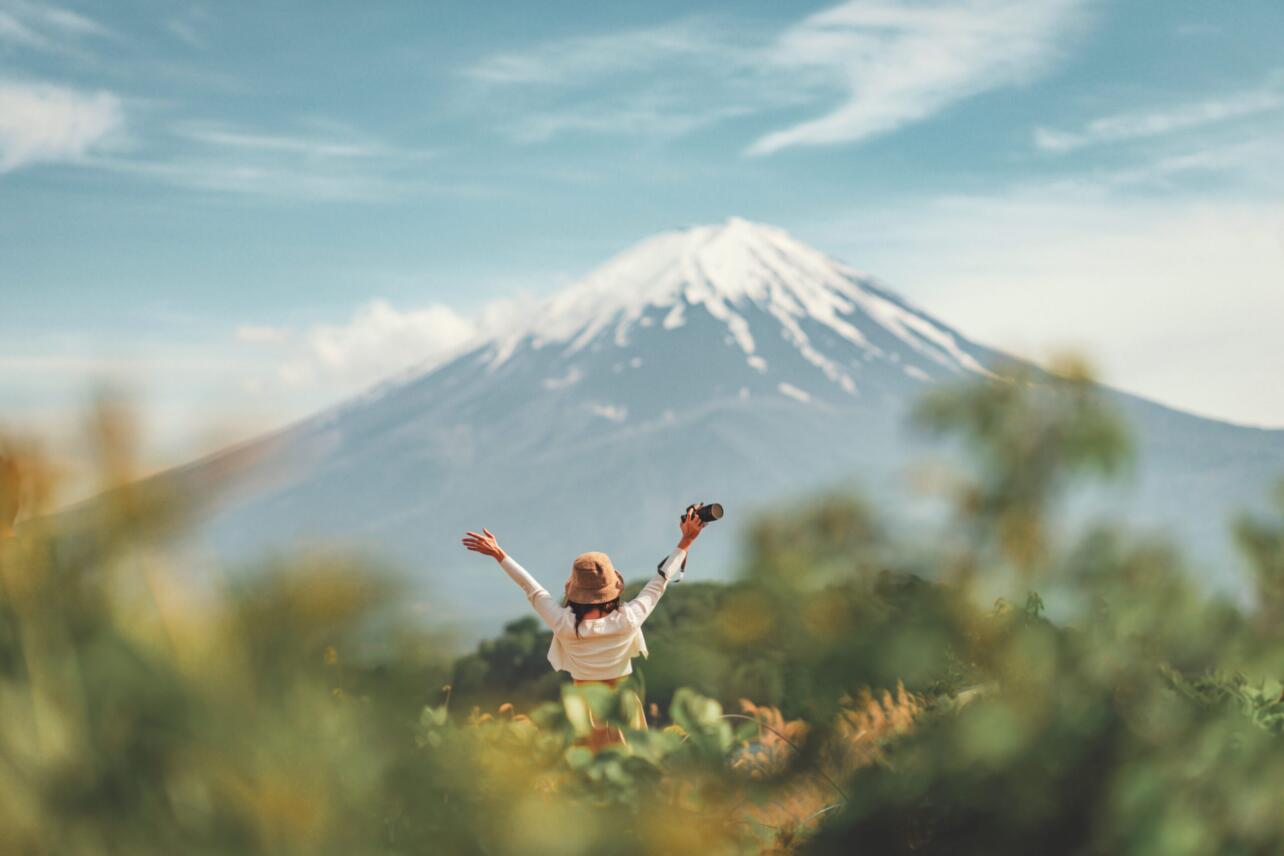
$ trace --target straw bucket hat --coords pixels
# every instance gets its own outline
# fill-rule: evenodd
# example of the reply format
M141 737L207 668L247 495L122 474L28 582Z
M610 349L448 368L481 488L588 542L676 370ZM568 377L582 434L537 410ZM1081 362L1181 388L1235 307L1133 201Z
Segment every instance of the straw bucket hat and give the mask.
M577 557L573 562L571 575L566 584L566 597L569 602L588 604L604 603L619 597L623 590L624 584L622 577L614 567L608 555L601 552L587 552Z

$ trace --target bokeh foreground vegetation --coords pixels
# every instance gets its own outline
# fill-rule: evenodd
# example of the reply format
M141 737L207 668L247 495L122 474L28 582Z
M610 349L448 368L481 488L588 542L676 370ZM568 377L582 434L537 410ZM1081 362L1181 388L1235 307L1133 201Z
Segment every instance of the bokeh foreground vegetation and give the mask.
M128 421L108 406L96 414L104 499L74 514L49 515L56 482L36 449L8 441L28 513L0 553L0 852L25 854L268 853L1029 853L1278 854L1284 839L1284 487L1273 519L1244 517L1234 528L1257 577L1252 608L1211 597L1168 544L1102 524L1072 535L1058 523L1061 498L1074 483L1118 473L1129 458L1125 433L1084 370L1069 363L1052 376L1012 375L935 391L918 407L917 429L940 435L964 464L937 482L953 510L947 532L931 545L897 536L857 497L827 497L756 522L739 577L731 586L689 583L671 590L648 628L653 656L643 666L653 727L596 754L584 745L590 716L624 725L609 691L568 689L543 663L547 637L525 620L453 664L441 658L442 642L403 613L396 579L359 561L310 557L276 561L216 587L189 585L170 546L189 522L189 499L165 494L165 481L134 482ZM1040 591L1066 602L1050 622Z

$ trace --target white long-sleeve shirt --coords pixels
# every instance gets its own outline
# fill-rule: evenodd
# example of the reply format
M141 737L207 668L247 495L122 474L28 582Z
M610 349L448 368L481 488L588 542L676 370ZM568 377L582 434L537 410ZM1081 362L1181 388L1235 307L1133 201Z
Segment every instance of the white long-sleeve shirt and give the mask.
M672 568L685 562L686 551L677 547L660 565L659 574L650 580L634 598L604 617L581 620L577 636L574 614L570 608L561 606L527 571L509 555L500 565L523 590L537 613L553 632L548 658L554 669L567 671L577 680L608 680L632 674L631 659L640 654L645 657L648 653L641 627L664 593Z

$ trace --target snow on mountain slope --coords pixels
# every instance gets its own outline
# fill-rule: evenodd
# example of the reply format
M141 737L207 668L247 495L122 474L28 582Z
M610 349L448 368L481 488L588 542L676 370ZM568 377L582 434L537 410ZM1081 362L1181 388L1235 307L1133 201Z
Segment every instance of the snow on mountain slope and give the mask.
M751 368L765 370L752 327L744 312L751 307L776 319L788 341L827 378L852 394L857 388L851 373L816 347L800 321L815 322L874 358L886 359L896 351L876 346L861 328L870 323L893 336L896 343L953 371L985 371L979 363L959 346L953 334L923 314L875 287L864 276L799 242L781 230L734 217L726 223L658 234L617 256L579 282L559 292L543 304L527 324L518 327L497 340L487 362L492 368L506 362L523 339L529 337L536 348L559 345L563 356L575 355L606 330L616 346L627 346L637 326L651 323L650 311L667 308L660 325L667 330L684 325L690 312L702 310L723 324Z

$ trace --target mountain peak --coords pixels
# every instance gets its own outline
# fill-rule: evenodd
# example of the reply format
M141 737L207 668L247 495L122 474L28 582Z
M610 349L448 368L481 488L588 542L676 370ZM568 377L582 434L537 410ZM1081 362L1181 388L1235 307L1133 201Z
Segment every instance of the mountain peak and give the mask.
M631 323L649 308L673 307L681 304L703 305L720 318L728 307L748 299L760 301L798 291L800 286L822 284L825 290L849 293L851 279L859 275L799 242L780 229L734 216L721 223L700 225L661 232L632 245L574 283L547 298L522 326L512 331L509 338L530 335L543 343L587 340L613 321Z
M769 282L787 288L800 282L799 274L845 280L857 274L797 240L782 229L733 216L722 223L701 225L664 232L643 241L624 251L590 274L584 284L594 283L601 289L637 281L640 274L652 284L654 297L671 299L682 291L681 286L695 286L688 296L717 295L733 301L743 297L762 297Z
M875 286L864 275L801 242L777 227L732 217L723 222L661 232L621 252L577 282L550 296L520 325L494 341L488 361L493 368L505 362L523 340L538 348L562 344L567 354L575 354L606 333L616 345L625 346L635 325L648 326L656 319L665 330L683 326L690 314L703 312L725 325L726 331L752 365L760 364L755 337L772 333L762 325L765 319L810 362L850 393L855 390L850 374L814 347L808 331L826 330L872 357L891 358L891 354L873 340L894 340L954 371L982 371L980 365L957 344L951 332L900 299Z
M717 247L724 251L744 251L755 246L767 247L776 242L783 241L806 249L804 245L794 239L784 230L769 224L758 223L738 216L732 216L720 223L695 225L672 232L687 238L688 249L698 251L702 248Z

